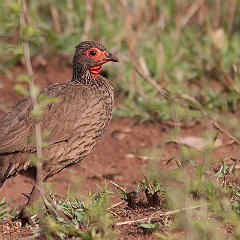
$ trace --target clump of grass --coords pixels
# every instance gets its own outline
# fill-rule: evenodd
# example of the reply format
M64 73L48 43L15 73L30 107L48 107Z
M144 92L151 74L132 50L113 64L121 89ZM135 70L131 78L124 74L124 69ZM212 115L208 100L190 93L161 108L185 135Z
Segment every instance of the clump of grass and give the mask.
M138 185L136 189L127 191L118 186L117 184L111 181L111 183L119 189L121 194L123 195L122 199L127 203L127 207L130 209L146 208L150 207L154 207L164 209L166 208L166 201L165 190L160 184L156 178L151 179L147 176L142 180L140 180ZM146 200L141 199L140 196L143 192L144 193Z
M214 174L210 174L211 164L205 171L209 173L203 179L202 170L203 172L202 165L184 164L186 165L181 165L176 169L171 170L161 176L161 180L166 184L170 181L172 187L168 187L166 192L169 206L172 209L177 209L185 207L190 209L185 211L187 212L175 215L173 223L170 228L170 232L173 233L176 231L182 231L186 234L186 238L195 239L202 239L206 238L217 239L222 239L221 235L227 235L228 226L231 226L231 233L229 232L231 239L239 239L239 226L237 223L239 220L239 189L236 185L231 183L231 179L225 175L225 185L218 182L216 176L214 179ZM191 207L200 203L202 204L206 203L208 206L197 211L191 210Z
M81 201L75 198L68 197L67 199L61 199L56 196L52 194L51 198L55 206L47 205L48 209L48 213L45 220L45 234L50 238L56 236L61 239L65 239L71 237L80 237L83 239L112 239L114 236L114 232L112 226L113 221L107 210L109 196L111 192L106 187L94 193L90 193L86 201Z
M231 200L232 207L233 209L239 216L240 218L240 188L238 186L234 185L233 186L231 185L228 187L232 188L230 192Z
M10 217L9 209L8 208L4 197L0 202L0 221L3 221Z
M148 205L154 207L159 206L163 209L165 208L166 200L166 199L164 196L165 192L164 188L160 185L157 179L155 177L151 182L150 179L146 176L145 175L145 179L140 181L139 183L139 187L143 189L145 193L147 199Z

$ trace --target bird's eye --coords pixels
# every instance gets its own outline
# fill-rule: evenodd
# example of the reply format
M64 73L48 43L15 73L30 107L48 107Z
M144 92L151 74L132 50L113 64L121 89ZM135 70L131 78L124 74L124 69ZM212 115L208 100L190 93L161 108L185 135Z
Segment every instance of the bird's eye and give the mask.
M91 50L89 54L92 56L95 56L97 54L96 51L92 50L92 52Z

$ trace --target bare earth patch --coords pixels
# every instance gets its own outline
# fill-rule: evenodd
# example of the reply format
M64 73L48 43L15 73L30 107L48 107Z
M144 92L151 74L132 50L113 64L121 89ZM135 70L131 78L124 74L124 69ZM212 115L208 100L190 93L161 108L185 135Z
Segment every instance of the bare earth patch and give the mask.
M169 141L173 128L165 124L144 122L136 125L133 119L114 119L111 123L104 137L100 142L93 153L85 159L82 163L66 169L52 178L49 183L57 195L64 197L70 190L74 190L78 197L82 198L89 190L94 191L106 181L107 183L111 180L127 190L135 189L138 182L143 176L151 164L151 160L144 154L147 149L161 149L155 162L160 168L164 166L168 160L176 156L180 155L179 145L171 141L163 145L163 143ZM29 192L31 188L31 184L30 180L22 176L18 176L8 180L0 190L0 200L5 196L8 206L12 208L23 205L27 199L20 193L25 193ZM45 67L38 66L36 74L37 84L44 87L51 83L60 82L64 82L71 78L71 67L62 67L59 62ZM15 103L20 98L14 92L13 86L16 84L16 74L22 72L22 66L15 67L9 79L5 75L0 75L3 86L0 90L0 99L4 104L1 105L1 115ZM32 229L29 227L20 227L19 224L9 221L0 223L0 237L3 239L32 239ZM117 239L158 239L151 234L151 231L145 231L132 225L114 226ZM117 208L116 222L120 222L129 221L133 219L140 219L150 215L156 211L155 208L125 209L126 203ZM222 145L213 150L213 157L220 160L223 157L230 157L237 158L240 154L240 149L236 144ZM212 121L206 120L191 127L182 129L182 136L196 136L201 137L206 128L212 128ZM121 196L116 188L109 183L114 192L111 202L116 203L120 201ZM224 143L229 143L230 138L220 133L219 139ZM171 163L165 167L163 171L176 167L176 164ZM240 177L236 176L233 180L239 183ZM216 167L220 164L216 162Z

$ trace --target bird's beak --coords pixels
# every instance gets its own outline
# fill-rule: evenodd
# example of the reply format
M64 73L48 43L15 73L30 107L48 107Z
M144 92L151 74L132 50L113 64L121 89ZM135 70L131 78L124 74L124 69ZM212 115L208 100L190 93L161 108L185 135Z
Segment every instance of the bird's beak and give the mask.
M104 61L109 62L110 61L115 62L119 62L119 59L111 53L107 51L104 52L105 57L103 59Z

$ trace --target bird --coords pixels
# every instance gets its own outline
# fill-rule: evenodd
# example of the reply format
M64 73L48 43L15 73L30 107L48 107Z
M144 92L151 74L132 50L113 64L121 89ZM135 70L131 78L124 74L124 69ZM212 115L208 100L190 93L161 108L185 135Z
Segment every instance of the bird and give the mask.
M84 41L75 47L75 52L72 61L72 79L65 83L56 83L49 86L41 91L40 96L45 96L58 99L44 107L42 116L38 122L40 125L42 133L46 133L47 137L47 146L43 148L43 156L47 157L42 163L42 180L46 181L51 177L66 168L80 162L93 150L105 131L111 119L114 100L114 90L108 80L99 73L104 63L112 62L119 62L118 58L110 52L101 44L94 41ZM25 175L35 180L26 204L18 215L16 219L20 219L23 225L28 223L32 224L31 215L25 210L32 206L34 202L38 199L40 195L38 187L36 185L37 174L36 167L30 160L31 156L36 153L36 147L31 139L36 121L32 116L33 105L31 97L27 96L21 100L8 112L0 119L0 188L6 180L19 174Z

